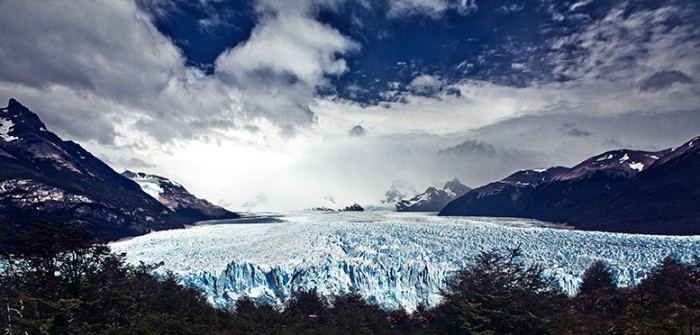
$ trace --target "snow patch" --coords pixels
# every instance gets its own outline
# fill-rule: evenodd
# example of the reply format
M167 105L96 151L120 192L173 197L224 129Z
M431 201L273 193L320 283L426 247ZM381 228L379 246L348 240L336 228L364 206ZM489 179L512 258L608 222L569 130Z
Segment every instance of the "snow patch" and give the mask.
M612 159L614 156L611 154L606 155L608 156L602 156L595 160L598 161L602 161Z
M644 167L644 164L640 162L636 163L629 163L630 168L638 171L642 171Z
M160 179L153 177L149 176L147 177L136 177L131 179L135 182L140 186L143 191L158 201L162 192L163 194L163 189L160 183L161 181Z
M414 206L421 203L427 202L431 200L431 196L429 192L425 192L409 200L408 201L408 205L409 207Z
M630 158L626 152L624 155L624 156L619 159L620 164L621 163L626 161L630 159Z
M17 137L13 136L9 134L12 129L14 126L14 124L12 120L4 118L0 118L0 138L7 142L11 142L20 139Z

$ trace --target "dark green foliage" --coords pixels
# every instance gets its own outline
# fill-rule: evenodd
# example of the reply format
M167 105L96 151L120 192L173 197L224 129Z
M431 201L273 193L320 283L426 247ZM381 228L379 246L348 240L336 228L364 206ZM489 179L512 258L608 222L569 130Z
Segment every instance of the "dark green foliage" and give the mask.
M666 258L657 269L652 272L631 294L629 313L626 326L636 334L700 334L700 278L699 263L692 265L681 262L673 258Z
M542 267L524 265L517 248L504 253L494 251L483 252L472 265L457 273L444 293L444 302L431 310L421 306L411 314L400 311L384 311L355 292L324 298L315 291L296 292L283 308L244 299L238 301L233 311L215 309L207 303L201 291L180 285L172 274L158 280L150 274L154 267L143 265L135 267L126 265L122 256L112 254L107 246L92 243L89 235L79 228L60 225L37 225L33 231L14 235L8 239L9 251L0 260L0 331L4 334L171 334L696 334L700 333L700 262L689 264L668 258L636 288L620 289L613 285L612 275L605 264L595 262L585 273L580 295L570 298L559 294L552 286L553 279L544 276Z
M585 334L622 334L625 328L622 322L623 317L629 304L628 292L620 290L615 285L612 273L605 262L595 261L584 273L578 296L571 299L572 309L571 323L570 327L578 333Z
M2 256L3 267L0 276L1 293L0 328L3 332L18 334L125 334L198 334L212 333L217 327L216 310L207 303L200 293L191 288L178 285L172 276L160 281L150 275L147 267L136 268L125 265L122 257L112 254L107 246L89 243L92 239L86 231L73 226L38 224L33 231L20 233L11 237L9 252Z
M479 255L475 264L459 272L454 281L448 284L448 291L444 293L445 301L437 310L436 328L442 333L505 334L541 334L552 333L556 326L556 321L562 318L557 313L557 305L563 298L554 290L552 278L544 277L542 268L538 266L526 266L520 259L521 254L519 249L511 249L506 255L494 250Z
M607 264L602 261L596 261L584 272L579 290L580 294L589 294L598 290L610 290L616 288L615 281L612 273Z

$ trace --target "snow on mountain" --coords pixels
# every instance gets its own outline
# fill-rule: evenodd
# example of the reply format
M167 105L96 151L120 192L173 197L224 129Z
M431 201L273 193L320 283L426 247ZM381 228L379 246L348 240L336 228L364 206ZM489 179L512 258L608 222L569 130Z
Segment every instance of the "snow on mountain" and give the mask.
M194 285L203 289L210 302L217 306L230 306L240 297L247 296L256 300L281 304L295 291L315 288L322 294L338 293L355 289L371 302L376 302L386 309L404 308L411 311L420 303L432 307L440 301L439 292L455 271L470 263L481 250L520 246L527 263L541 263L550 275L556 275L558 284L570 295L576 291L584 271L595 260L604 260L610 264L621 286L636 285L650 269L666 256L673 255L688 261L700 251L700 236L679 237L621 234L545 228L542 222L525 219L459 217L441 217L417 213L368 212L303 212L284 217L285 222L266 224L235 224L235 220L223 224L198 226L184 230L162 231L110 244L115 253L125 252L129 263L163 264L156 272L174 271L182 283Z
M6 108L0 109L0 231L15 231L23 229L37 222L76 223L88 228L98 239L111 239L143 234L153 230L180 228L187 224L203 220L233 218L237 215L191 195L180 185L161 177L144 175L140 185L120 174L75 142L65 141L46 128L39 116L14 99L10 99Z
M544 169L532 169L520 170L499 181L493 182L483 186L474 189L467 193L477 198L482 198L497 194L498 194L507 188L517 189L533 187L550 182L569 172L572 169L565 167L558 166Z
M126 171L121 174L137 183L141 188L145 192L173 211L181 215L197 220L228 219L238 218L238 215L218 206L212 204L206 200L198 198L189 192L180 184L164 177L138 172Z
M695 152L700 152L700 146L694 145L698 142L700 142L700 136L697 136L680 146L671 150L668 154L664 155L654 162L653 166L657 166L661 165L678 158L684 155Z
M464 185L456 178L447 182L441 190L434 187L427 188L426 191L409 199L401 200L395 204L396 210L400 212L437 212L445 205L454 199L466 193L472 189Z
M14 231L24 229L35 222L78 223L87 228L99 239L109 239L146 233L158 229L183 227L187 221L175 215L164 206L146 194L133 182L117 173L106 164L73 141L65 141L46 128L39 116L14 99L10 99L6 108L0 109L0 231Z
M549 169L544 178L532 170L519 171L504 179L475 189L445 205L438 215L453 216L525 217L557 222L564 222L579 229L655 234L690 235L700 234L700 225L697 219L700 212L697 202L700 197L700 179L698 175L700 168L700 149L694 145L700 138L696 137L677 148L654 152L623 149L610 151L592 157L571 168L558 167Z
M562 173L554 179L562 181L576 179L590 175L595 172L602 172L612 176L619 176L628 178L633 176L650 166L658 159L671 151L669 150L654 152L623 149L606 152L588 159L571 168L567 173Z
M148 175L144 176L139 176L131 178L130 179L137 183L141 188L145 192L155 199L158 200L163 192L163 188L161 187L161 183L162 179L157 177Z
M14 126L14 124L11 120L6 118L0 117L0 137L3 141L8 142L18 140L18 137L16 137L9 134ZM9 109L3 109L1 110L0 110L2 113L6 113Z

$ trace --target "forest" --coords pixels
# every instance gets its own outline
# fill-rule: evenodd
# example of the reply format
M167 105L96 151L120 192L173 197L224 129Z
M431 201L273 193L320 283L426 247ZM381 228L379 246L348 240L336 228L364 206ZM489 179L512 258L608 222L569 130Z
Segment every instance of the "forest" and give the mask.
M26 232L3 233L3 251L0 257L0 332L4 334L655 334L700 334L700 259L685 263L669 256L656 266L639 285L629 288L616 287L613 273L604 262L594 262L585 273L579 292L574 296L564 295L554 284L554 278L545 276L543 267L525 264L520 249L484 250L469 266L456 273L443 292L443 303L431 309L420 307L414 312L386 311L368 302L355 291L328 297L321 296L314 291L298 292L282 307L240 299L232 309L215 309L197 288L179 285L175 276L170 274L158 279L151 274L156 265L148 264L132 266L125 263L124 256L112 253L107 245L95 242L87 231L75 226L41 223Z

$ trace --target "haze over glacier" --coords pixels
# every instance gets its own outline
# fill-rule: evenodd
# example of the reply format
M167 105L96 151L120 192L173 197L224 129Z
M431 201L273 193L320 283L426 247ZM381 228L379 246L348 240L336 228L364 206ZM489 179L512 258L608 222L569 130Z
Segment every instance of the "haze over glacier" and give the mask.
M547 228L545 223L524 219L457 217L437 217L430 214L377 212L335 213L297 212L282 217L283 222L247 224L225 221L213 222L222 224L200 225L184 230L162 231L110 244L115 253L126 253L129 263L163 264L155 271L161 275L170 270L184 283L202 288L210 302L217 306L231 306L239 297L246 296L259 300L281 304L295 291L315 288L323 295L358 290L369 302L376 302L386 309L404 308L413 311L418 304L433 306L440 301L440 291L455 271L470 263L479 252L493 248L521 247L527 264L543 264L548 274L556 276L558 285L568 294L576 293L583 272L595 260L604 260L611 265L621 286L636 285L649 270L667 255L690 261L700 251L700 236L654 236L581 231Z

